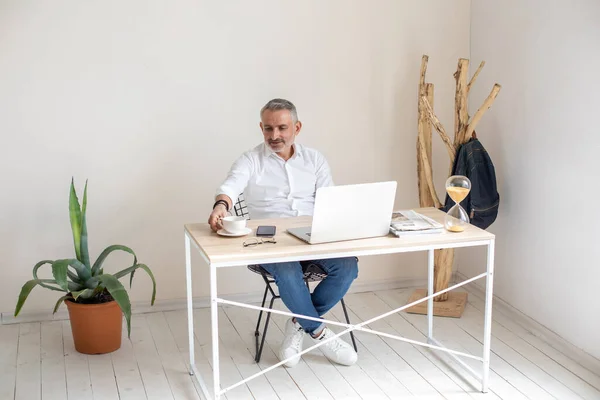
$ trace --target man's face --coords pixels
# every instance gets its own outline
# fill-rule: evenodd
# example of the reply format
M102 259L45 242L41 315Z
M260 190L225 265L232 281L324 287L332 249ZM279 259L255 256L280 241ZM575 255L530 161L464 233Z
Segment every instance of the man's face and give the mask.
M263 133L265 142L273 151L282 155L291 155L291 147L295 140L296 135L300 132L301 127L301 123L298 121L294 124L290 111L286 110L266 110L262 113L260 126Z

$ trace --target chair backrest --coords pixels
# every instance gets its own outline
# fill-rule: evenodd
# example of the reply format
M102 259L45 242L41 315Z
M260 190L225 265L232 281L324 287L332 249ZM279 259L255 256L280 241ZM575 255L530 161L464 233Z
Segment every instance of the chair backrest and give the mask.
M244 198L243 193L241 193L238 198L234 204L233 210L236 216L240 216L249 219L249 213Z

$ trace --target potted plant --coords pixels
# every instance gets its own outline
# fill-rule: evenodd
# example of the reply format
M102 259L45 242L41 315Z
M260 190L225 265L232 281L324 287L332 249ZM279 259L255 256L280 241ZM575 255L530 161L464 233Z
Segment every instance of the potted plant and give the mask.
M128 338L130 334L131 306L128 293L118 279L128 275L131 286L135 271L140 268L147 272L152 281L153 287L151 304L154 304L156 292L156 282L150 269L144 264L139 263L133 250L123 245L113 245L106 248L92 265L88 249L88 240L86 218L87 196L87 180L85 186L82 207L79 202L72 179L70 190L69 207L70 221L73 237L76 258L40 261L33 268L33 279L26 282L21 289L14 315L18 315L26 299L34 287L38 285L47 289L67 293L56 301L53 313L57 311L62 302L66 303L70 318L75 347L78 352L89 354L98 354L116 351L121 346L122 318L124 313L127 324ZM108 255L117 250L125 251L133 256L133 265L114 274L104 273L103 264ZM38 277L38 270L45 264L51 265L53 279L42 279Z

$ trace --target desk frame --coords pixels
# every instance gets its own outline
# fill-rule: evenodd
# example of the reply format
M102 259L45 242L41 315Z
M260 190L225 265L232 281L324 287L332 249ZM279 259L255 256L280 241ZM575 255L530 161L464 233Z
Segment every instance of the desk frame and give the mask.
M218 318L218 303L257 310L261 310L283 315L315 320L347 328L329 339L303 350L300 355L304 354L335 338L354 330L358 330L446 352L468 372L481 382L481 391L485 393L488 389L491 335L495 238L467 242L429 245L420 245L411 247L337 252L319 256L320 259L356 256L362 256L420 251L428 251L428 293L433 293L434 263L434 249L487 246L487 261L486 272L393 310L358 324L350 324L308 317L303 315L286 312L223 299L217 296L217 269L225 267L248 265L242 260L234 262L211 262L198 245L190 239L190 235L186 229L185 235L187 306L190 374L196 379L206 399L211 399L207 384L202 377L195 364L192 285L191 247L192 243L210 268L210 291L213 386L214 399L219 400L221 395L283 364L289 360L284 360L226 388L222 389L220 384ZM433 337L433 298L441 294L482 278L486 278L483 353L481 357L447 348ZM364 326L425 301L428 301L428 329L427 342L422 342L365 328ZM251 260L253 264L293 261L300 261L308 258L297 255L284 257L272 257L261 260ZM480 374L464 362L459 356L482 361L482 373Z

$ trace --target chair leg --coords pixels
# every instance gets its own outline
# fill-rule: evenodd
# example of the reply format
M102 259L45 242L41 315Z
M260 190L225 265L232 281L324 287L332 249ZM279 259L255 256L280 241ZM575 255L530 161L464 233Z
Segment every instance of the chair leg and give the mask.
M343 297L341 300L341 303L345 317L347 323L350 324L350 322L346 307ZM353 345L354 348L356 352L358 351L354 335L353 331L351 331L350 334Z
M261 342L259 347L259 342L258 338L260 334L259 329L263 310L261 310L255 332L255 347L256 345L255 361L258 363L260 360L266 336L266 334L270 320L271 312L266 312L267 316L265 321L265 325ZM281 297L276 294L271 286L271 282L264 273L262 276L266 284L265 291L263 298L262 307L264 308L267 292L270 292L271 296L270 304L268 308L272 310L273 306L274 300Z
M259 332L260 323L262 318L263 312L263 310L260 311L255 331L255 346L257 350L259 346L258 342ZM266 299L269 287L270 286L266 285L262 301L261 308L265 306Z
M270 320L271 312L267 312L267 314L264 328L260 345L260 347L258 347L258 336L257 339L256 343L257 345L257 349L255 359L256 363L259 363L261 358L262 352L264 345L267 331ZM273 307L274 300L280 296L273 296L270 302L269 309L272 309Z

